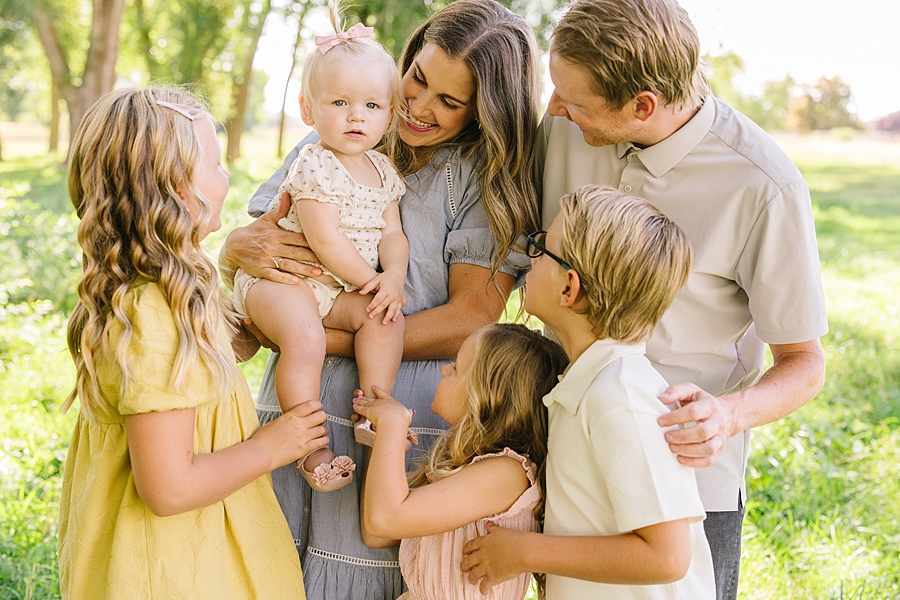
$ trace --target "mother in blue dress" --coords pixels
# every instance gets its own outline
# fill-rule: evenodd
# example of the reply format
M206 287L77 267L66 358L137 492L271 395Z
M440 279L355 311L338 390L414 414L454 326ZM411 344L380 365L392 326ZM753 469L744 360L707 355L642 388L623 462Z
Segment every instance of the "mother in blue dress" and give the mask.
M463 340L474 331L498 319L515 284L530 265L519 244L522 234L539 228L539 212L533 178L534 142L539 116L540 74L535 36L524 20L493 0L458 0L431 16L409 38L401 58L404 110L397 128L388 131L379 149L392 159L409 188L400 203L401 219L410 245L403 362L392 391L395 398L416 411L411 427L421 442L410 454L410 461L423 454L448 425L429 410L443 365L454 358ZM313 492L291 465L273 472L274 489L293 533L302 563L307 596L311 600L394 599L404 591L396 548L370 549L363 544L359 529L359 498L363 476L338 492ZM276 228L277 213L264 213L301 146L316 139L312 133L285 158L284 166L262 185L250 202L250 213L261 218L229 235L222 254L223 262L241 266L249 274L287 283L299 281L293 276L314 274L301 262L313 259L298 235ZM350 456L357 463L359 476L365 472L366 449L353 441L351 397L358 384L352 334L328 330L327 355L321 377L321 394L333 452ZM258 413L263 424L280 415L273 375L280 355L274 353L258 395Z

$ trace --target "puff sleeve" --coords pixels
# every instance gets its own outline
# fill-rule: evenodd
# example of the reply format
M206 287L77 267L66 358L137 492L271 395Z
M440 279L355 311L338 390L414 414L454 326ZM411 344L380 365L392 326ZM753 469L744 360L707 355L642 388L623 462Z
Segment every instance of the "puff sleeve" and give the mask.
M129 383L123 395L118 389L105 389L105 395L109 398L118 397L118 412L123 415L193 408L214 400L217 389L210 372L199 359L185 378L185 386L177 389L170 381L179 344L179 339L171 309L156 284L148 283L136 287L129 292L125 299L126 313L132 324L132 331L126 358L130 373ZM122 332L121 327L116 327L110 334L110 350L114 352ZM118 388L118 378L105 379L114 387Z
M340 205L352 193L353 183L347 171L331 151L318 144L308 144L301 149L297 158L291 166L286 179L280 190L289 192L293 200L304 199L314 199L321 202L327 202Z

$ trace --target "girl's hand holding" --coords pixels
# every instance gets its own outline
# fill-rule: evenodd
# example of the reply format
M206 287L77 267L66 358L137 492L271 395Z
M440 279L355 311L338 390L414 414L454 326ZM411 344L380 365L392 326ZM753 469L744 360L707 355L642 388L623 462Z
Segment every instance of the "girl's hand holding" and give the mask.
M517 562L522 548L526 546L521 538L529 533L516 530L499 527L489 521L486 526L487 534L469 541L463 548L463 559L460 566L462 571L468 574L468 581L474 585L478 585L481 593L487 595L491 587L515 577L526 570Z
M407 302L403 292L405 283L405 275L388 271L376 275L360 289L360 294L369 294L376 291L374 298L366 308L370 319L385 311L383 324L393 321L397 321L401 315L401 311Z
M286 284L296 284L300 281L295 275L314 277L322 275L322 270L299 261L320 262L308 246L304 235L278 228L277 222L288 214L291 203L290 195L284 191L278 208L268 212L246 226L234 229L227 237L221 255L221 263L240 266L247 274Z
M361 390L357 390L353 400L353 404L355 412L369 419L380 435L384 432L395 429L401 432L404 439L412 418L412 411L404 406L375 385L373 388L376 398L367 398ZM385 432L384 436L391 435Z
M262 445L270 459L270 471L295 461L328 444L327 430L322 424L327 420L320 401L312 400L297 405L279 417L260 428L249 440Z

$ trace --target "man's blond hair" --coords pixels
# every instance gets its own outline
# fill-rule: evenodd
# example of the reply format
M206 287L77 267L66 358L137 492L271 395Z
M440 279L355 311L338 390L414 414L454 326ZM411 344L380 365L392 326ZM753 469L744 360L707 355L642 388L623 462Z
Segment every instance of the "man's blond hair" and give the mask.
M594 335L599 339L611 339L626 343L638 343L649 339L656 325L686 282L691 269L692 251L687 237L678 226L647 201L633 196L623 195L611 187L590 185L564 196L560 201L561 211L560 255L580 276L583 293L587 306L584 312L590 321Z
M599 94L617 111L642 91L652 92L663 100L663 104L694 109L699 107L710 90L710 85L700 66L699 39L686 11L672 0L577 0L564 14L552 35L551 52L568 62L585 67L590 75L595 93Z

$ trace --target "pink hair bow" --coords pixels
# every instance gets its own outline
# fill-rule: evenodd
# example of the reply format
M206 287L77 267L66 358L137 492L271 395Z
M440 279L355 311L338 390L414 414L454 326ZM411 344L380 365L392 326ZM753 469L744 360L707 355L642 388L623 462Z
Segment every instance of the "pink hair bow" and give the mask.
M344 41L355 38L372 36L371 35L375 28L363 26L360 22L345 31L332 36L315 36L315 43L323 56L331 49Z

